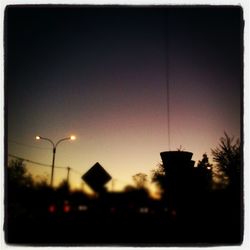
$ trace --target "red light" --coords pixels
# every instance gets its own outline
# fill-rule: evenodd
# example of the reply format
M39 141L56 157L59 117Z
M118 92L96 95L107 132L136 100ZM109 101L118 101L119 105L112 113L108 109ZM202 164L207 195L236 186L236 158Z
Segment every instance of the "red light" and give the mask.
M54 205L50 205L48 209L50 213L54 213L56 210L56 206Z
M70 210L70 206L66 204L65 204L63 209L65 213L68 213Z

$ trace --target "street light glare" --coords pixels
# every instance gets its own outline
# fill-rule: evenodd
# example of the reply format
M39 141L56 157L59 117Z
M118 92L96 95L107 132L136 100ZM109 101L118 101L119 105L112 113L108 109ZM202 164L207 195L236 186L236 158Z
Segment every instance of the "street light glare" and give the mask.
M72 135L70 137L71 140L75 140L76 138L76 136Z
M53 152L52 165L51 175L51 179L50 184L52 188L53 186L53 179L54 173L55 161L56 149L59 143L60 143L67 140L67 141L70 140L74 140L77 138L73 135L69 136L71 137L66 137L59 140L55 143L50 139L45 137L37 136L36 137L37 140L43 140L48 141L52 144L53 148Z

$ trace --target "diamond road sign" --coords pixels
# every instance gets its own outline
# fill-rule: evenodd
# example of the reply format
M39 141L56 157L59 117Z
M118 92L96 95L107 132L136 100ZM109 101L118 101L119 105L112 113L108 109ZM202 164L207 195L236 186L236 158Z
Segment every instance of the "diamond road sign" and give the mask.
M111 180L112 177L109 174L98 162L88 170L82 177L82 178L93 190L97 192L101 192L104 188L104 186L107 182Z

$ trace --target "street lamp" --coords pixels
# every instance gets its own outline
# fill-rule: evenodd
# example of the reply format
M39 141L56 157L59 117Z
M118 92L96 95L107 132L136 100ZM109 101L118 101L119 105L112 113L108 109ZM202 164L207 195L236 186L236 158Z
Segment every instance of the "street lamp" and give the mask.
M51 139L40 136L36 136L36 140L44 140L48 141L52 144L53 150L52 166L51 179L50 183L51 187L53 186L53 182L54 168L55 161L56 149L59 143L63 141L70 140L74 140L77 138L73 135L72 135L69 137L63 138L58 141L55 144Z

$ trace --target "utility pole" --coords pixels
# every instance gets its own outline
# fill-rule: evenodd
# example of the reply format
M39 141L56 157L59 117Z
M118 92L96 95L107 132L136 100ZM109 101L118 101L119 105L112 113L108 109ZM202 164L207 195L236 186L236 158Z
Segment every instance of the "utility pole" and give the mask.
M69 186L69 176L71 168L69 167L67 167L67 182Z
M111 191L114 192L115 180L116 179L112 178L111 185Z

